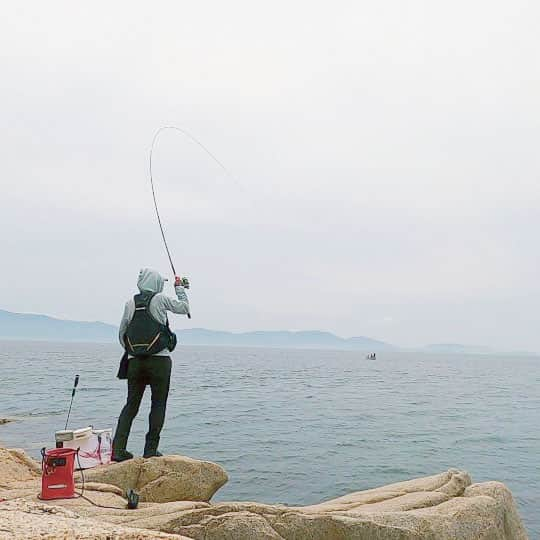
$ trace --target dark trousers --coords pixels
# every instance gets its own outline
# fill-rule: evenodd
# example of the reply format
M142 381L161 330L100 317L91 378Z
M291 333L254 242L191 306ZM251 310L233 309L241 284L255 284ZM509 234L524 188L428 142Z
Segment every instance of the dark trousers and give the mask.
M128 392L127 401L119 417L113 443L113 448L116 452L125 450L133 421L139 410L141 400L148 384L151 389L151 408L149 418L149 428L146 438L144 454L154 453L158 448L161 432L165 418L166 406L169 390L171 370L171 358L167 356L133 357L129 361L127 377Z

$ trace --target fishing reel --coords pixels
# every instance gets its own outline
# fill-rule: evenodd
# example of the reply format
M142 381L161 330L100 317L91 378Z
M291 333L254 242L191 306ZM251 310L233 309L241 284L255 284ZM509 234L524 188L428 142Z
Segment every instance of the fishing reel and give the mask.
M177 286L181 286L185 288L185 289L189 289L190 288L190 284L188 278L184 277L182 278L178 278L180 277L176 276L174 285Z

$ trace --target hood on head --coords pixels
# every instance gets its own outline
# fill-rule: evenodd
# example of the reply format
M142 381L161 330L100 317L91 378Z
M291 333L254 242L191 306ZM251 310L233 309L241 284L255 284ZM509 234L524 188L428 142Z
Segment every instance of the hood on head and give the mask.
M159 293L163 291L164 285L164 279L157 271L147 268L140 269L137 285L140 292L146 291L148 292Z

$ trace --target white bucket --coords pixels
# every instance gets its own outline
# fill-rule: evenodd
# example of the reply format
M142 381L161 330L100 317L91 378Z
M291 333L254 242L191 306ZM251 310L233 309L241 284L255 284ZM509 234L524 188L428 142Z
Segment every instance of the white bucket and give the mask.
M64 448L68 448L79 449L78 458L76 462L76 468L86 469L110 463L112 455L112 429L106 429L100 430L89 427L76 430L65 430L56 432L55 436L56 442L62 442Z

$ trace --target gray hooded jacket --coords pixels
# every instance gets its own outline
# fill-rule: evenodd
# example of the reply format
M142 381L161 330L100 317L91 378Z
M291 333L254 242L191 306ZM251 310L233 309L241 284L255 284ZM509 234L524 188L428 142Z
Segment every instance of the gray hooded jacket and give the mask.
M147 268L145 268L140 271L137 285L140 292L146 291L156 293L152 299L149 306L149 312L156 320L162 324L166 324L168 311L178 314L189 314L189 302L185 290L183 286L176 286L175 289L177 300L162 294L165 279L157 271ZM119 330L119 341L124 348L124 337L127 327L133 316L135 311L135 301L132 299L126 303ZM158 356L165 356L169 355L168 349L164 349L155 355Z

